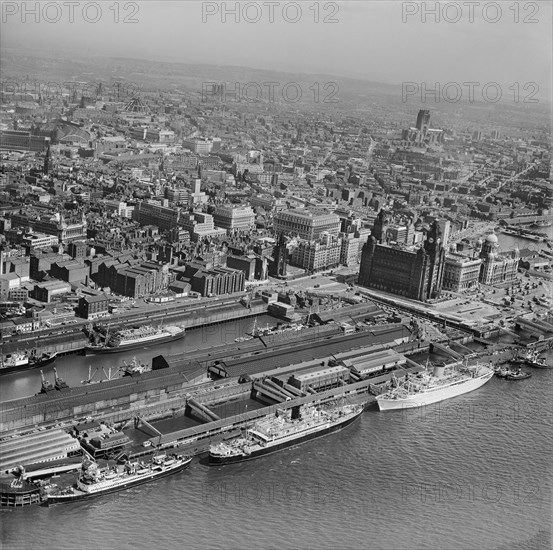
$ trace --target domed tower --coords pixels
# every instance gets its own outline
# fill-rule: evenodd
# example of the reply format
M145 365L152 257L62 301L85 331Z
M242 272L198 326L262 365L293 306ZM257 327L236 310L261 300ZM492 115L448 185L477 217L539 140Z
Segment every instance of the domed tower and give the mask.
M497 253L499 248L499 244L497 235L493 232L487 236L482 244L480 254L480 258L487 259L491 254L493 258Z

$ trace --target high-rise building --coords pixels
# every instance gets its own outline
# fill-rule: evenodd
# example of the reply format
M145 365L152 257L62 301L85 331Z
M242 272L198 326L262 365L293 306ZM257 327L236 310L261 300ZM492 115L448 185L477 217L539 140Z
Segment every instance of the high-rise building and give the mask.
M373 234L363 246L359 275L359 284L366 287L382 290L424 302L440 295L445 259L445 252L441 242L441 233L438 224L434 222L422 247L411 249L398 245L390 245L386 243L379 243L377 237ZM375 221L375 229L379 229Z

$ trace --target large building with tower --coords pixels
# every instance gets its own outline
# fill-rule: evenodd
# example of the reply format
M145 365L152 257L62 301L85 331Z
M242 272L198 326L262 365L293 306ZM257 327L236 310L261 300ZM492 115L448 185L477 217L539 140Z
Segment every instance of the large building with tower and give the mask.
M480 283L491 286L504 283L508 283L514 280L517 274L520 257L518 249L502 253L499 249L498 237L494 232L486 236L485 241L479 241L477 245L480 251L479 256L482 261L480 272Z
M381 290L421 301L425 301L438 297L441 291L445 259L445 252L442 242L441 230L437 222L433 223L422 246L416 248L390 243L388 239L389 215L386 211L381 210L374 224L372 234L363 247L359 275L359 284L366 287Z

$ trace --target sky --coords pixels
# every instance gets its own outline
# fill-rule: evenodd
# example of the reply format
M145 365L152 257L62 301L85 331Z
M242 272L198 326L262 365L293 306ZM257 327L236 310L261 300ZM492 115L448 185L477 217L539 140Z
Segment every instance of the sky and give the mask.
M537 91L536 97L550 98L552 73L552 9L550 0L530 1L473 2L471 8L465 0L457 2L415 2L373 0L270 2L263 0L247 2L213 2L188 0L119 2L108 0L93 2L76 2L73 13L65 0L40 2L40 10L34 14L36 1L2 1L1 47L16 48L21 45L54 55L74 51L81 55L141 58L204 64L231 65L282 71L355 77L375 82L397 84L412 82L433 88L435 83L460 82L464 94L469 94L464 82L478 82L477 90L490 82L498 82L506 94L513 93L517 82L522 96ZM436 19L436 6L441 20ZM240 10L233 14L236 4Z

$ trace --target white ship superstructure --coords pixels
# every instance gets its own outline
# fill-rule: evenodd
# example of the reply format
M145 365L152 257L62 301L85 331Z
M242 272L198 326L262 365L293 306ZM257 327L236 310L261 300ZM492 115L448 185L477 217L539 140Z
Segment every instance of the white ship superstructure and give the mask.
M376 397L379 408L382 411L409 408L415 408L435 403L470 392L482 386L493 376L494 370L488 366L483 365L463 366L456 363L451 365L435 366L432 372L427 369L407 379L403 382Z
M149 343L158 340L176 337L184 333L184 329L176 326L168 326L161 328L156 328L149 325L133 329L126 329L119 332L110 340L108 345L115 347L122 347L130 345L134 345L140 343Z
M274 416L267 417L259 421L241 437L214 445L210 449L210 462L222 464L246 460L272 453L286 447L330 433L344 427L359 417L363 410L363 405L354 405L333 406L329 408L310 406L305 406L299 414L299 406L296 410L280 411Z
M99 469L96 463L87 460L83 462L83 466L75 485L60 490L47 493L44 498L47 504L51 504L75 501L101 494L110 493L148 482L156 478L163 477L185 469L193 461L191 457L175 455L171 456L161 455L153 458L151 462L147 464L141 462L137 463L128 463L118 469L114 468Z

